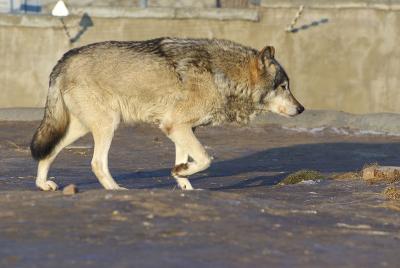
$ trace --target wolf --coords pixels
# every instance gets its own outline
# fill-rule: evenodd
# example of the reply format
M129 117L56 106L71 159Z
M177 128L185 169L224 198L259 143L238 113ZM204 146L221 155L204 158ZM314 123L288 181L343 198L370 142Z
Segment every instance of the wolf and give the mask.
M108 166L108 154L113 136L120 122L131 124L142 122L156 124L175 145L176 154L175 163L171 173L182 190L192 190L188 176L207 169L211 163L211 158L194 134L194 129L199 126L227 123L246 124L258 114L267 111L290 117L303 113L304 108L291 93L289 79L284 69L275 58L275 47L267 46L259 50L230 41L215 39L184 39L164 37L145 41L108 41L96 43L72 49L63 55L51 72L44 117L34 135L30 147L33 158L38 160L36 186L45 191L58 189L57 183L47 178L50 166L60 151L90 131L94 140L94 149L91 164L92 170L103 187L110 190L126 189L117 184L111 175Z

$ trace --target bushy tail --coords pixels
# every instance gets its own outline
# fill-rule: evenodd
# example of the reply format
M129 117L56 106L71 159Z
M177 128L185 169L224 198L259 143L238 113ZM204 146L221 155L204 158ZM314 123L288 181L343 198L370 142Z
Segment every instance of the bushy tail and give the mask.
M47 100L44 117L40 125L36 131L31 142L30 146L32 157L37 160L43 159L50 155L56 146L64 136L67 130L69 123L69 115L67 111L59 89L53 85L54 86L50 86L48 95Z

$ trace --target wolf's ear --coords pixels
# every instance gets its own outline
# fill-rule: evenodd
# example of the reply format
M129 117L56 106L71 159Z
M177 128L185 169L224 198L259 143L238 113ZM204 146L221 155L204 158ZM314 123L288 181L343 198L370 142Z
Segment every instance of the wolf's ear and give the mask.
M263 48L259 53L260 58L263 59L271 60L274 59L275 53L275 48L272 46L267 46Z

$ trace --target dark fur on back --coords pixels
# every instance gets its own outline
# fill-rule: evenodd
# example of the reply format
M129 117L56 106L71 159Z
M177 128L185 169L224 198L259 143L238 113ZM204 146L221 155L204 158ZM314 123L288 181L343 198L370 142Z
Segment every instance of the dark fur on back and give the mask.
M49 86L53 85L55 81L62 71L68 60L74 56L78 54L87 52L96 47L116 47L122 49L130 50L134 50L138 52L143 52L155 54L161 57L166 57L161 48L161 41L165 38L158 38L145 41L107 41L94 43L84 46L75 48L70 50L64 54L54 67L50 75Z
M189 67L194 67L201 71L213 72L215 67L213 63L214 59L210 50L224 47L228 48L225 53L237 53L236 56L241 54L244 55L250 54L254 55L258 52L250 47L246 47L227 40L207 39L184 39L164 37L142 41L109 41L94 43L84 46L72 49L65 53L52 70L49 83L51 86L59 75L69 59L78 54L89 52L95 48L110 48L112 47L136 53L142 53L157 56L166 61L177 73L180 81Z

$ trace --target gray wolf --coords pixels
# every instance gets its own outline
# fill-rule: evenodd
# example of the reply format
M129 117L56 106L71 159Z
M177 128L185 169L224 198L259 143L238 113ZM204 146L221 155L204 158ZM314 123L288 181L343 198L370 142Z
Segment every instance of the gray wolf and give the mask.
M56 183L46 178L51 164L62 149L90 131L94 140L94 151L91 165L94 173L104 188L113 190L122 189L111 176L108 167L108 153L114 133L121 121L128 123L143 122L155 124L174 142L176 151L175 165L171 172L181 189L189 190L193 189L187 177L210 167L211 159L194 134L193 129L199 126L227 123L246 124L259 113L269 111L286 116L294 116L303 112L304 108L294 97L290 90L289 79L285 71L275 58L275 49L269 45L260 51L226 40L159 38L145 41L110 41L91 44L68 51L57 63L50 74L49 87L44 118L33 137L30 148L33 158L39 161L36 182L37 187L45 191L58 189Z

